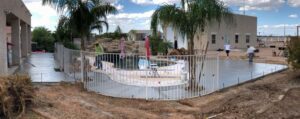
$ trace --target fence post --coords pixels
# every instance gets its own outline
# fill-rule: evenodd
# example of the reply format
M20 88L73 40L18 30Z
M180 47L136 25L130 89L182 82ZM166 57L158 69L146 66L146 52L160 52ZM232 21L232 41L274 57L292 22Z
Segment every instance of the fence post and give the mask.
M62 47L63 45L62 56L62 64L63 68L62 68L64 72L65 66L65 59L64 61L65 57L65 53L64 55L65 51L65 48L63 44Z
M81 81L83 84L84 78L84 63L83 59L84 61L84 56L83 51L80 51L81 61L80 59L81 63L80 67L81 66L80 68L81 70Z
M216 76L217 80L217 90L220 90L219 81L220 81L219 72L220 68L219 70L219 61L220 63L219 56L219 52L217 55L217 78Z
M146 100L148 100L148 73L146 69Z

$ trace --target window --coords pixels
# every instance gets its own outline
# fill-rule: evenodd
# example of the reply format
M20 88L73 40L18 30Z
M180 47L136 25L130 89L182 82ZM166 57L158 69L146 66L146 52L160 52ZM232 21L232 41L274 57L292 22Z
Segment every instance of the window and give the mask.
M246 43L250 43L250 35L246 35Z
M239 43L239 35L235 35L235 42L236 44Z
M216 44L216 35L214 34L211 36L212 44Z

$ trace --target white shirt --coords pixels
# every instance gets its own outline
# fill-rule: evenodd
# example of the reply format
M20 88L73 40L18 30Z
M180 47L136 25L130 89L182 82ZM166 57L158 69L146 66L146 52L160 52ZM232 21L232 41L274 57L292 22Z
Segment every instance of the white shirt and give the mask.
M250 53L254 53L254 52L256 49L252 46L248 48L247 51L248 55Z
M224 45L225 50L230 50L230 46L231 47L229 44L225 44L227 45Z

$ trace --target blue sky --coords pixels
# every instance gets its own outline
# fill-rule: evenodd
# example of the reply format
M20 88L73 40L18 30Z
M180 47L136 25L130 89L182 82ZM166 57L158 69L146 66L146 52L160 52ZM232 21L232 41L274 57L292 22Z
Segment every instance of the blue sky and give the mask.
M300 0L244 0L245 2L242 0L222 0L233 12L238 14L242 14L245 9L246 15L257 16L258 20L258 34L267 35L284 35L284 27L286 30L286 35L296 35L296 26L300 24ZM165 4L176 4L180 3L180 0L105 0L108 1L118 8L119 13L115 15L108 15L108 21L110 25L109 31L113 31L118 24L124 32L127 32L132 29L149 29L150 25L150 18L155 9L160 5ZM51 30L55 30L55 29L59 15L54 9L49 6L41 6L41 0L23 0L31 12L33 16L32 17L32 23L33 27L41 26L45 26Z

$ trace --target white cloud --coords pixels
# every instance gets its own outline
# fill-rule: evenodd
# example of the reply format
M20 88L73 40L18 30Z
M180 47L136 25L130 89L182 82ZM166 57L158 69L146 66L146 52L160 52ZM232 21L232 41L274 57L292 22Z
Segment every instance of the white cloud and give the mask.
M32 15L32 27L37 27L42 26L47 28L53 31L55 30L60 16L55 9L48 5L43 6L42 4L42 0L23 0L23 1L28 9L29 9ZM118 5L118 0L108 0L105 2L110 2L114 6L120 11L122 11L124 7L123 5L119 4Z
M226 6L236 6L240 7L239 10L242 11L245 9L246 11L253 10L269 10L276 9L285 3L285 0L245 0L245 2L242 0L220 0L225 3ZM152 5L171 4L180 3L181 0L130 0L134 3L142 5ZM294 3L299 3L300 6L300 0L288 0L292 2L290 3L296 4Z
M260 29L266 29L281 28L296 29L296 27L299 25L300 25L300 24L277 24L275 25L262 25L257 27Z
M241 0L220 0L223 1L226 5L231 6L236 6L240 7L239 9L240 11L247 10L245 11L254 10L271 10L279 8L279 7L285 3L285 0L243 0L245 1Z
M118 3L120 1L118 0L103 0L104 2L113 3Z
M298 14L292 14L288 16L291 18L298 18Z
M284 24L268 25L264 25L258 26L258 32L262 35L273 35L277 36L290 35L295 35L296 33L297 28L296 30L296 28L300 23L298 24Z
M114 7L115 5L115 7L118 11L122 11L124 7L123 5L119 4L112 4Z
M269 28L269 25L261 25L263 26L258 26L259 30L261 28Z
M110 26L108 27L110 27L109 31L114 31L116 26L119 25L122 29L123 32L127 32L132 29L141 29L139 30L146 29L150 29L150 23L151 17L154 11L155 10L151 10L141 13L120 13L116 15L109 15L108 18L108 22Z
M300 7L300 0L288 0L288 4L291 6L296 7Z
M32 15L32 23L31 21L32 27L34 27L43 26L53 31L54 29L55 31L55 27L57 24L59 16L55 9L47 5L45 6L42 5L42 1L40 0L23 0L23 1L28 9L29 9Z
M179 0L131 0L132 2L137 4L144 5L149 5L154 4L158 5L165 4L171 4L178 3L181 1Z

